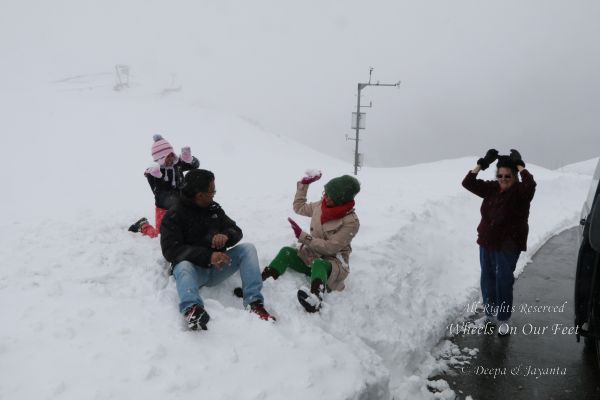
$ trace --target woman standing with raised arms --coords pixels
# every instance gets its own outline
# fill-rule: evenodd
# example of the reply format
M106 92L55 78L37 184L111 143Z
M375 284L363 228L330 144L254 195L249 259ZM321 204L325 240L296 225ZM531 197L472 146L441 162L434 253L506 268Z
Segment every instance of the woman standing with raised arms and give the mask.
M536 182L527 170L520 154L517 150L511 149L510 156L498 156L498 151L490 148L485 156L477 161L477 166L468 172L462 183L463 187L483 199L481 206L481 220L477 229L480 252L481 277L480 282L487 323L498 324L498 334L502 336L510 333L509 323L513 306L513 297L514 271L521 251L525 251L529 227L528 220L530 205L535 192ZM498 158L496 181L486 181L476 178L479 171L486 169ZM520 173L521 182L518 177Z

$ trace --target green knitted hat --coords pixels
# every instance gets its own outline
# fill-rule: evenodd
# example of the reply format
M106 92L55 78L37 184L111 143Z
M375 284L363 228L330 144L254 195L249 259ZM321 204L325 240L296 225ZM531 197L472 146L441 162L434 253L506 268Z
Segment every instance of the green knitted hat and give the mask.
M356 195L360 190L360 182L355 178L348 175L345 175L332 179L324 185L326 195L337 205L340 205L352 201Z

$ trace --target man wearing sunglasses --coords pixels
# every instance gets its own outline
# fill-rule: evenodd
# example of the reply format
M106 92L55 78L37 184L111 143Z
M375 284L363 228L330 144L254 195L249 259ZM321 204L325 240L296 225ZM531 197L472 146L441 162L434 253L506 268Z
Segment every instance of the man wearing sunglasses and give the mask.
M490 149L483 158L479 159L475 168L468 172L462 183L463 187L483 199L481 207L481 220L477 229L480 252L481 277L480 284L486 317L484 323L498 326L498 333L501 337L510 333L510 317L513 310L513 297L514 271L521 251L525 251L529 227L528 220L530 205L535 192L536 182L526 168L519 151L512 149L509 156L498 156L497 149ZM487 169L497 159L496 181L486 181L476 178L479 171ZM520 173L521 181L517 178Z

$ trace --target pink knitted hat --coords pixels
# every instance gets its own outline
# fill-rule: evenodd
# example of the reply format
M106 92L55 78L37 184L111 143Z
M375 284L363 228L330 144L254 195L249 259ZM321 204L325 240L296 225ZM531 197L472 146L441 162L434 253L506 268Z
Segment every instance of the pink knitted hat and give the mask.
M167 141L159 134L153 136L154 142L151 149L153 158L155 162L157 162L162 165L164 163L164 159L170 154L174 152L172 145Z

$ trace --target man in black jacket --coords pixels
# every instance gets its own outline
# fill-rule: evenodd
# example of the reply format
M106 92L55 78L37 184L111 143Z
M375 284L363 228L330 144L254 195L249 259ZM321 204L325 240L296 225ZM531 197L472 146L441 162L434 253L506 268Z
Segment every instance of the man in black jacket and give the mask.
M214 174L208 170L194 169L185 175L181 198L176 205L167 211L161 225L161 246L164 257L172 263L172 272L175 278L180 301L179 308L191 330L201 329L206 330L209 316L205 310L198 290L204 286L215 286L239 270L241 275L245 306L264 320L275 319L263 307L262 282L256 249L254 245L246 243L235 246L242 238L242 231L225 213L218 203L212 201L216 192Z

